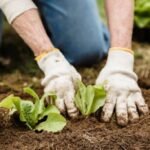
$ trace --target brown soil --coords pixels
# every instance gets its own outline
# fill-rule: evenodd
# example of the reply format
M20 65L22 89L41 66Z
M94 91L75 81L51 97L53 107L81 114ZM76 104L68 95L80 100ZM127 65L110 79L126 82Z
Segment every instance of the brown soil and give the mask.
M52 149L65 150L93 150L97 149L112 150L150 150L150 115L143 117L141 116L140 120L136 123L130 124L126 127L122 128L116 124L115 115L110 123L103 123L99 121L94 116L84 119L73 120L69 120L67 125L64 130L60 133L55 134L43 132L38 133L28 130L24 125L20 123L14 118L11 123L7 124L8 116L3 117L3 113L7 112L7 110L0 109L0 121L4 120L4 124L0 124L0 150L48 150ZM25 56L21 46L16 53L16 57L12 56L8 56L4 53L5 59L0 59L0 66L2 65L2 69L0 68L3 72L0 71L0 89L0 100L8 95L13 93L14 95L24 96L21 89L25 86L31 86L41 95L43 90L41 89L39 78L42 75L38 73L35 75L36 77L29 75L30 71L26 68L30 68L32 74L34 69L34 67ZM150 108L150 78L149 73L146 72L150 70L150 63L148 53L145 53L150 47L149 45L140 45L134 42L134 49L137 49L138 54L137 55L136 68L135 68L140 78L139 83L142 89L146 101ZM79 71L83 77L83 81L87 84L93 84L100 70L101 66L98 64L89 69L90 68L80 68ZM8 55L12 51L12 47L14 51L17 46L22 44L18 44L15 46L13 46L12 38L11 40L5 38L2 52L8 51ZM15 71L11 68L16 65L7 66L7 62L2 61L8 59L10 63L15 62L21 71ZM146 79L144 74L141 75L141 71L146 73ZM11 69L13 72L11 73L7 71ZM3 66L6 68L5 73ZM22 50L22 53L17 52ZM143 48L145 50L143 53ZM20 54L21 56L17 55Z
M58 149L62 150L67 149L79 150L85 149L89 150L94 149L115 149L132 150L130 149L139 150L150 150L150 115L140 118L140 121L134 124L130 124L126 127L122 128L116 125L116 121L114 116L111 122L106 124L99 121L93 116L87 119L69 120L67 125L64 130L60 133L55 134L43 132L39 133L36 133L27 129L26 127L15 120L13 120L13 123L8 125L4 124L6 126L0 129L0 150L41 150ZM0 99L12 93L20 96L24 96L21 90L23 86L32 85L41 96L42 92L42 89L37 78L24 75L19 72L14 72L16 73L2 75L0 76L2 80L0 82ZM79 69L83 76L85 82L89 84L90 83L94 83L94 80L98 73L99 68L98 65L89 70L89 68ZM143 93L147 103L150 107L150 89L142 89Z

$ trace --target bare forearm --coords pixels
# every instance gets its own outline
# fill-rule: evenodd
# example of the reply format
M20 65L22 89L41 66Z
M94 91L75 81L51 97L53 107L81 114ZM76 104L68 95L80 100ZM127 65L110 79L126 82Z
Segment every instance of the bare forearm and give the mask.
M111 39L111 47L120 47L131 48L132 35L133 25L133 20L134 4L134 0L107 0L105 1L106 5L106 9L108 20L109 27L110 31Z
M13 27L16 31L22 38L33 51L35 55L36 56L37 56L43 52L43 51L47 51L51 49L53 46L53 45L46 33L42 23L38 12L37 9L32 9L25 12L19 16L13 21L12 25Z

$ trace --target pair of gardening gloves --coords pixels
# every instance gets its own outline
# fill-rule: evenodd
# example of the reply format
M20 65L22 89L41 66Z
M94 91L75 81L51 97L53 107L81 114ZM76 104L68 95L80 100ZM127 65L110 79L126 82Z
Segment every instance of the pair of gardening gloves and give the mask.
M96 83L98 85L103 85L107 93L105 104L102 109L101 118L104 122L109 122L113 114L114 110L116 111L116 115L117 121L119 125L123 126L127 125L128 121L134 122L139 119L139 114L148 114L148 107L144 100L140 89L137 83L137 75L133 72L134 58L133 54L129 51L119 48L114 48L109 51L108 58L105 67L101 71L97 78ZM70 117L74 118L78 116L79 112L75 105L74 100L75 93L77 86L77 80L81 80L81 76L77 71L65 58L59 50L55 50L48 53L41 58L37 61L40 68L44 73L46 75L42 81L42 85L44 86L44 92L52 92L50 91L56 92L57 98L55 104L62 113L67 112Z

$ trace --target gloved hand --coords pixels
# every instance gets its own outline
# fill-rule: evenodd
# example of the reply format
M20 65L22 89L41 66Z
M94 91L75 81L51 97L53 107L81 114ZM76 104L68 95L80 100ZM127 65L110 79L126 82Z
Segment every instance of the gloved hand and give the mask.
M124 50L118 49L114 49L109 51L107 62L105 66L100 73L96 81L96 84L103 84L107 93L106 101L102 111L101 118L104 122L109 122L115 108L116 112L117 121L119 125L123 126L127 125L128 121L134 122L139 119L139 116L138 111L142 114L147 114L148 112L148 108L147 103L146 105L140 89L137 83L137 75L133 72L134 58L133 54Z
M81 80L81 76L80 75L73 66L69 64L69 63L65 58L62 53L58 50L53 50L55 51L50 52L45 56L38 61L38 64L41 70L44 72L45 76L43 80L42 81L42 85L45 87L44 92L56 92L57 97L55 105L57 106L59 110L63 113L66 111L67 111L69 116L71 117L75 117L78 115L78 111L74 103L74 97L76 85L76 81L79 80Z

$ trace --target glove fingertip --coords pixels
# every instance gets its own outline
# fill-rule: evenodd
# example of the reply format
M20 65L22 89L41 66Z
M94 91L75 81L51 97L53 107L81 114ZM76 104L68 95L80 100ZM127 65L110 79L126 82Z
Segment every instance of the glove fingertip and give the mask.
M61 113L65 114L65 107L64 100L61 98L57 98L55 102L56 107L60 110Z
M110 122L110 120L111 116L110 116L104 111L102 111L101 116L100 118L102 122L107 122L105 123Z
M72 119L76 119L78 117L79 113L77 110L76 112L72 113L69 114L69 115Z
M127 116L123 115L122 116L118 116L117 119L118 125L122 126L123 127L127 126L128 122L128 120Z
M145 106L139 106L139 111L140 111L142 115L148 115L149 113L149 109L147 104L143 105Z

